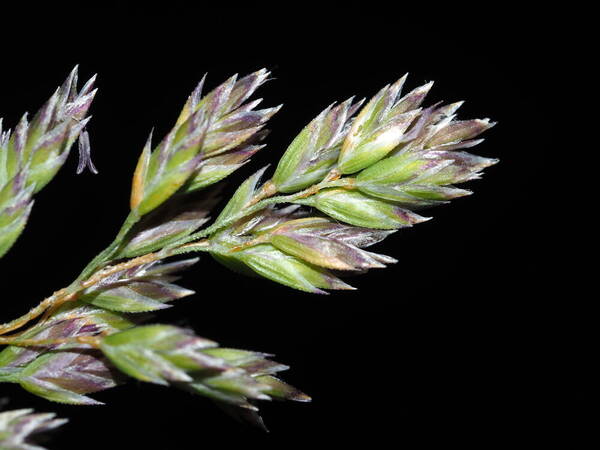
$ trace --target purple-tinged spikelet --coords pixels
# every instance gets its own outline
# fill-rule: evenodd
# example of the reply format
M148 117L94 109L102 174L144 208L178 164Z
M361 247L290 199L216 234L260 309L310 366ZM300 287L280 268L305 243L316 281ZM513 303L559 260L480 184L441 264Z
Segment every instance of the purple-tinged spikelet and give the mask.
M86 166L95 171L89 155L89 135L82 131L90 119L86 115L96 93L93 87L95 77L91 78L78 93L77 89L77 67L75 67L65 82L56 91L30 122L25 113L13 131L2 132L0 119L0 258L4 255L14 243L24 228L32 203L31 198L49 182L63 165L75 140L80 137L80 165L78 173Z
M42 447L32 444L29 440L32 436L52 430L68 422L68 419L57 419L53 413L35 413L30 409L20 409L0 412L0 448L4 449L25 450L44 450Z
M268 72L263 69L238 80L235 75L202 98L203 79L189 97L174 127L153 152L151 149L151 143L149 139L140 158L134 177L131 198L131 208L140 215L147 214L165 201L181 188L187 192L203 188L220 180L227 176L246 162L250 156L262 147L255 145L264 135L261 131L269 119L278 111L279 107L260 110L253 110L259 101L243 104L267 78Z

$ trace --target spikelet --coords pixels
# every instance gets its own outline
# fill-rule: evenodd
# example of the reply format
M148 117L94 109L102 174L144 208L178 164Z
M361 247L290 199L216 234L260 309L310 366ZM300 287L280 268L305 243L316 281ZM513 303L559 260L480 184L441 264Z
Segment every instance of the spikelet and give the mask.
M56 91L30 122L25 113L14 131L2 131L2 122L0 118L0 258L4 255L14 243L25 226L33 205L32 196L38 192L53 178L64 163L74 142L80 135L80 161L78 173L86 166L92 171L97 172L90 158L89 137L86 132L82 132L91 117L85 117L97 91L94 87L95 76L89 79L81 89L77 92L78 69L76 66L66 80Z
M260 101L244 103L268 77L268 72L264 69L239 79L235 75L202 98L203 79L188 99L174 127L152 152L151 135L144 148L133 177L133 185L131 195L131 209L142 215L147 214L165 201L181 188L187 192L203 188L223 179L245 163L261 147L255 144L265 135L261 131L268 120L278 111L279 107L259 110L254 110Z
M28 442L30 437L34 435L52 430L66 423L67 419L57 419L53 413L34 413L32 409L22 409L0 412L0 448L4 449L19 450L44 450L44 448Z

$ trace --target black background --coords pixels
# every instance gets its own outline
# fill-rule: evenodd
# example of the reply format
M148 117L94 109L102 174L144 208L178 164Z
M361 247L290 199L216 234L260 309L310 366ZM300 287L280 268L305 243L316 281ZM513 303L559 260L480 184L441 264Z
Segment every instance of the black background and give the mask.
M540 185L537 178L551 149L542 145L539 120L544 113L539 102L544 67L560 55L542 13L466 7L440 11L434 4L400 7L374 2L359 6L283 6L267 9L183 5L154 12L130 6L114 6L48 21L12 36L4 50L6 64L0 73L0 105L6 126L14 126L25 109L33 113L78 62L81 77L99 74L90 130L94 161L101 174L75 176L76 156L72 157L56 179L39 195L26 232L0 265L3 294L0 319L9 320L58 288L67 285L89 259L111 240L127 212L131 172L151 127L159 137L169 130L189 92L206 71L210 88L234 73L244 74L267 66L275 79L259 90L265 105L285 104L273 121L267 147L230 180L228 193L247 175L269 162L275 163L295 134L329 103L354 95L367 96L409 71L409 88L436 79L429 102L467 100L459 112L462 118L488 117L499 122L474 153L502 160L471 185L476 194L431 211L435 219L389 237L377 250L400 259L398 264L351 280L360 290L317 297L232 273L207 257L185 275L182 284L198 292L155 320L193 327L197 333L229 346L268 351L293 368L283 377L312 396L312 404L273 403L262 407L269 434L237 424L204 399L160 387L133 383L94 396L108 406L76 407L51 404L10 386L2 386L1 397L10 397L10 407L32 407L70 418L70 423L52 437L50 448L201 448L217 438L220 446L269 446L289 443L347 445L366 438L375 449L389 441L402 448L422 448L441 443L471 446L535 442L573 434L586 425L585 353L590 331L579 323L577 311L550 297L539 256L549 256L538 225ZM556 285L552 294L564 295Z

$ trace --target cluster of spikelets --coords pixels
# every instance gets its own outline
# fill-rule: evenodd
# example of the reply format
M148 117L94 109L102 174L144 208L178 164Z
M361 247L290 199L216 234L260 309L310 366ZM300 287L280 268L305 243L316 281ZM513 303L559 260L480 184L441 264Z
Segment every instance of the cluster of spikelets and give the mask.
M266 167L244 181L209 226L209 212L220 200L214 189L200 198L197 193L229 176L262 147L266 123L280 108L256 109L261 100L247 101L254 91L267 80L268 72L262 70L242 78L233 77L204 96L201 83L189 97L173 129L154 147L150 135L135 168L130 199L131 211L114 242L101 252L69 287L41 303L26 318L44 317L16 335L5 336L28 322L20 319L0 326L0 344L11 344L0 353L0 382L14 382L36 395L55 401L74 404L97 404L88 394L113 387L129 378L171 386L209 397L235 415L262 425L253 401L276 398L306 401L310 398L274 376L287 367L270 360L268 354L227 348L171 325L146 325L147 316L141 313L168 308L172 301L194 293L176 284L178 272L194 264L197 258L165 263L165 258L191 252L207 252L232 270L263 277L299 290L322 293L327 289L353 289L341 279L345 273L362 272L396 262L394 258L365 250L399 229L428 219L416 212L471 193L454 185L480 177L481 171L497 161L463 151L481 142L475 137L493 125L487 120L456 120L455 114L461 103L421 107L432 83L400 95L406 77L385 87L364 105L352 99L328 107L301 131L286 150L271 178L261 184ZM4 255L23 229L31 206L31 197L52 178L63 163L74 140L80 138L80 168L91 167L85 116L94 95L92 78L77 94L75 70L29 125L25 117L13 132L3 133L0 150L0 251Z
M36 435L56 428L68 421L65 419L56 419L54 414L48 413L35 414L29 409L22 409L12 411L0 412L0 448L9 450L43 450L43 448L33 444L29 440Z
M245 204L251 204L254 197L267 191L291 194L285 200L290 203L312 207L310 211L296 208L275 209L272 205L211 236L212 250L219 260L238 269L243 265L265 277L292 287L311 292L320 292L324 289L345 289L352 288L328 271L363 271L395 262L394 258L365 251L363 248L379 242L395 230L429 220L415 212L472 193L452 185L478 178L483 169L495 163L494 159L479 157L460 150L474 146L483 140L472 139L492 126L488 120L455 121L455 113L462 103L424 108L419 107L433 84L428 83L401 97L400 92L406 76L392 85L384 87L361 111L356 118L351 118L362 102L352 106L352 98L336 107L329 106L295 138L281 160L272 178L260 187L256 187L262 171L249 178L238 190L217 221L225 221Z
M263 84L268 76L268 71L262 70L238 80L236 75L202 98L203 79L188 99L174 127L152 152L150 136L140 158L135 172L131 200L131 208L140 215L146 214L168 199L178 190L189 193L206 187L215 183L226 177L242 165L263 146L256 144L261 141L265 134L260 132L268 120L278 111L280 107L254 110L261 100L243 104L259 86Z
M44 187L53 178L64 163L75 140L79 137L81 158L78 172L88 164L91 170L96 171L89 158L89 138L86 132L81 133L90 119L85 117L97 90L93 89L95 77L91 78L78 93L77 88L77 68L75 68L65 82L56 91L29 123L26 113L15 128L14 132L2 130L2 122L0 118L0 258L8 251L23 230L33 205L32 197Z

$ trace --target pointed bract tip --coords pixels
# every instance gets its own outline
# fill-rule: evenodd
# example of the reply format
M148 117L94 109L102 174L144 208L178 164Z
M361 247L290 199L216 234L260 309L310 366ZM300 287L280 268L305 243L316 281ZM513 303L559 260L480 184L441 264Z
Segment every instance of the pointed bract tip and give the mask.
M301 402L312 402L312 398L306 394L299 392L300 393L296 394L292 397L290 397L291 400Z
M314 294L325 295L330 295L330 293L324 290L315 287L308 292L310 292Z
M466 102L463 100L459 101L457 101L453 103L450 103L444 106L440 107L441 110L443 108L446 112L445 111L446 116L449 116L455 113L458 109L462 107L462 105Z
M89 94L90 99L90 103L93 98L94 98L98 91L98 88L94 88Z
M150 132L145 143L144 147L151 147L152 138L153 138L154 127L152 127Z
M397 88L399 92L401 90L407 78L408 73L407 73L404 75L392 84L391 87L392 89Z
M271 78L268 78L271 73L268 69L264 68L262 68L252 74L253 75L257 78L261 80L261 82L263 82Z
M78 124L79 129L82 130L89 122L92 118L94 116L90 115L84 119L80 120Z
M63 83L59 88L60 88L64 89L62 94L68 95L71 90L72 88L73 90L73 83L78 77L78 69L79 65L77 64L71 71L68 76Z
M225 85L229 85L229 84L233 85L237 82L239 75L240 74L236 73L229 77L224 84Z
M330 282L331 284L330 288L336 290L342 290L353 291L357 290L357 288L349 284L338 278Z
M432 80L424 84L421 88L426 91L429 91L433 86L435 82L433 81L435 80Z
M82 92L84 92L88 90L93 86L97 79L98 74L97 73L93 75L85 82L83 89L82 87Z

